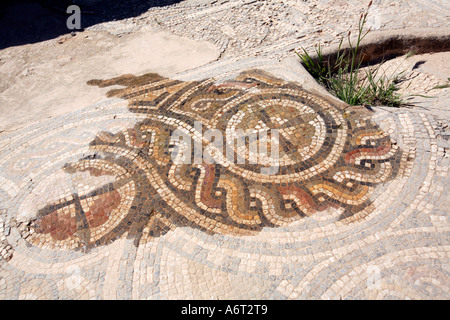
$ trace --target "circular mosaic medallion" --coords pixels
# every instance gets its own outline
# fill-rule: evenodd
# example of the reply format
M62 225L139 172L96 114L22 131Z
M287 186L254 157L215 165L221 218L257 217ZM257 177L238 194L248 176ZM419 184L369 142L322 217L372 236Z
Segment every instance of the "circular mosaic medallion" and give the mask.
M127 76L106 81L94 80L89 83L103 86L120 84L128 87L108 93L128 100L130 111L142 115L143 119L132 128L117 133L101 132L90 144L90 156L64 165L64 172L83 181L83 177L96 180L87 186L67 193L60 199L41 208L30 226L35 231L29 241L39 247L49 243L62 248L90 248L111 242L125 234L135 237L137 245L145 232L151 238L178 226L191 226L213 234L252 234L264 228L286 225L329 207L340 207L343 211L341 218L348 218L365 211L370 204L370 196L376 184L387 180L395 175L400 151L387 135L372 123L345 112L324 99L307 92L295 84L276 79L263 72L254 70L240 75L233 81L217 83L212 79L194 82L183 82L149 74L140 78Z

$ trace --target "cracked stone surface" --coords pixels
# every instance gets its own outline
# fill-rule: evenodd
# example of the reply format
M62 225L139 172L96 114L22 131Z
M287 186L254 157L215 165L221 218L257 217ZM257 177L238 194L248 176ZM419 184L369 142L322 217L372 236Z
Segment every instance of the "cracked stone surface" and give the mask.
M129 32L141 28L151 27L157 30L165 30L197 40L207 40L218 46L225 57L266 56L279 59L291 55L290 51L294 49L313 47L320 40L325 46L338 43L342 36L346 36L349 30L356 31L360 14L365 12L368 2L354 1L326 0L300 1L293 0L289 1L228 0L230 1L184 1L169 7L154 8L139 17L97 25L90 28L92 30L106 30L118 34ZM413 28L422 28L445 27L449 20L450 10L446 1L436 1L420 0L391 2L374 0L369 12L368 26L373 30L389 30Z

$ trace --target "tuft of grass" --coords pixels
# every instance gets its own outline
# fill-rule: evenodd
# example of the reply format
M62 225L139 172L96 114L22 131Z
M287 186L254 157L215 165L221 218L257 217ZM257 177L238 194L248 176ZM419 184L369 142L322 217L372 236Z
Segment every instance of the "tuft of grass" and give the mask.
M367 93L365 99L367 104L374 105L379 105L391 107L399 107L406 104L403 96L398 93L398 84L403 80L402 76L403 72L402 72L391 78L387 78L383 75L376 80L375 79L376 74L379 69L374 72L372 72L370 68L366 74L366 78L368 83L368 88Z
M377 68L373 71L369 68L365 73L361 72L362 66L362 53L360 49L361 43L371 29L365 30L365 25L367 21L368 12L372 4L371 0L365 13L361 14L358 26L358 36L355 44L350 40L351 32L348 33L347 38L349 49L345 50L342 49L344 38L341 39L337 52L335 61L332 63L324 57L320 43L316 48L316 57L314 60L303 47L303 53L296 52L305 67L315 79L334 95L345 102L351 105L383 105L393 107L398 107L406 103L403 96L398 93L401 74L393 77L388 77L384 74L378 76L379 68ZM412 50L405 56L408 58L415 54Z
M302 48L303 52L302 54L296 53L303 63L309 72L318 82L322 84L326 84L326 81L328 73L327 65L322 53L320 42L316 49L317 61L314 61L312 58L304 48Z

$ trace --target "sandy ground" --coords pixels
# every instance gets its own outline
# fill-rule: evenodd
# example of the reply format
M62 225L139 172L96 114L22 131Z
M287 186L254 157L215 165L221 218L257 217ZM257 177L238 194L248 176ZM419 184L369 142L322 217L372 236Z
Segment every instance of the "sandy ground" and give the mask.
M74 36L68 35L44 42L8 48L0 51L0 133L12 131L32 122L74 111L104 99L106 90L86 85L87 81L94 78L107 78L129 73L138 75L153 72L168 76L203 65L219 58L219 50L207 41L197 41L163 32L156 32L148 29L118 36L112 35L106 32L87 31L78 33Z

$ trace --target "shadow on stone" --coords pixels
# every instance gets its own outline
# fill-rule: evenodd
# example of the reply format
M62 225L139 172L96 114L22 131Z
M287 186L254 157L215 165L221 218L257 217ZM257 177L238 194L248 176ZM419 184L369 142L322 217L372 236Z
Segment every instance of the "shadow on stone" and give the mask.
M37 1L21 0L17 1L11 0L1 1L0 8L0 49L15 46L39 42L55 38L61 35L68 34L75 30L68 29L66 23L71 14L66 13L68 6L74 4L79 6L81 10L81 28L79 31L96 24L104 22L124 19L138 16L153 7L159 7L171 5L179 2L182 0L134 0L124 1L102 0L41 0Z

